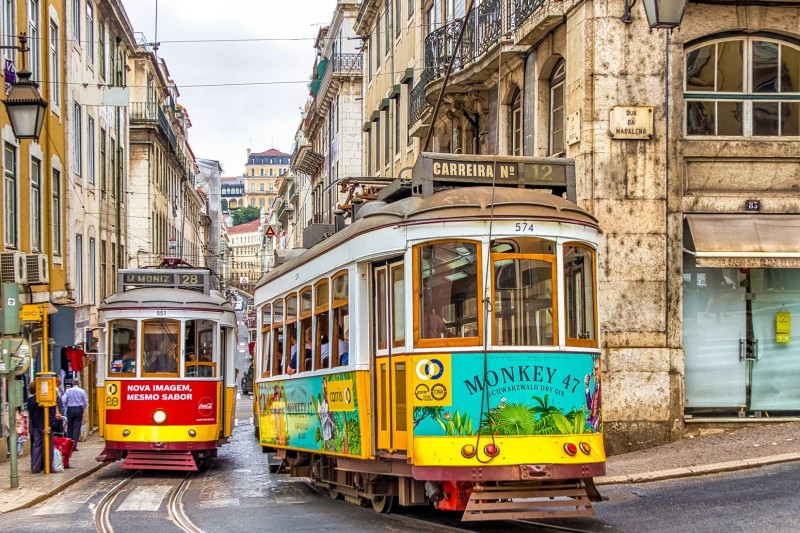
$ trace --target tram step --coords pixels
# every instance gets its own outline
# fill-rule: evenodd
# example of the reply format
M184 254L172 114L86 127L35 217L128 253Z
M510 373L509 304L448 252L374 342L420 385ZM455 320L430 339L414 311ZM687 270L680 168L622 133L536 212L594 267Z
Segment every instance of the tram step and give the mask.
M484 486L475 489L471 494L462 518L463 521L530 519L588 516L596 516L586 489L581 483L567 484Z
M190 452L132 452L128 453L120 467L126 469L161 470L197 471L198 469L195 459Z

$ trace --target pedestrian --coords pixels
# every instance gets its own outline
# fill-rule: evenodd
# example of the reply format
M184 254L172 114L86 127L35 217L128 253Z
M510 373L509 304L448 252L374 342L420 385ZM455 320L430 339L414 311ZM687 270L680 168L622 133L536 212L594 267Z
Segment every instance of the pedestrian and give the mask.
M55 415L55 408L48 409L50 425L45 431L45 408L38 403L36 395L36 382L32 381L29 385L29 396L27 402L29 425L29 430L31 445L31 473L41 473L44 469L44 440L45 432L49 433L56 420ZM50 464L52 464L52 443L51 441L50 454L51 460Z
M80 386L79 378L73 378L72 387L67 390L64 395L64 401L67 411L67 436L75 442L75 449L72 451L77 451L77 445L81 432L81 428L84 410L88 408L88 398L86 393Z
M66 411L63 396L64 392L62 382L62 376L58 375L56 379L57 380L56 395L56 416L55 414L56 422L52 426L52 431L53 435L64 436L66 432L65 423L66 419L65 418Z

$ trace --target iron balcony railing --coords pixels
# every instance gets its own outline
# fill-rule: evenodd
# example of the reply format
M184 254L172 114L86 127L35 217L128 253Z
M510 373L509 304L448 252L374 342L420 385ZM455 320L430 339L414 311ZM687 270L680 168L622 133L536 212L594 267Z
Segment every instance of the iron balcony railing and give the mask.
M359 53L338 53L333 55L328 63L320 85L318 95L324 96L330 84L331 80L334 76L342 76L349 77L362 76L363 56Z
M425 86L430 82L444 76L449 63L453 61L452 72L458 72L473 62L481 58L498 44L503 33L515 31L532 15L545 5L546 0L485 0L479 5L473 8L464 32L460 49L455 48L463 19L458 18L429 33L425 39L423 76L411 92L409 104L410 125L420 119L427 105L425 98Z
M177 148L177 140L167 117L163 110L162 106L155 102L130 102L130 121L150 121L158 123L173 149Z

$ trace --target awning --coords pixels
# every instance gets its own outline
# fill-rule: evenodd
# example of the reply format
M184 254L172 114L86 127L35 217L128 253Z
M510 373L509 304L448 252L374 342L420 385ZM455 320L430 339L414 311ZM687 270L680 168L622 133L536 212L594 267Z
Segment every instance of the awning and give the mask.
M734 214L686 214L695 248L694 252L697 266L702 267L774 268L800 268L800 215Z

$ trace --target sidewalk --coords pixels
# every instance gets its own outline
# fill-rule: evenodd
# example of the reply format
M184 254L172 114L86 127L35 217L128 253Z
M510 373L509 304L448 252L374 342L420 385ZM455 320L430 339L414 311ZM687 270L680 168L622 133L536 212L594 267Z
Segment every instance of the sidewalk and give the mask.
M677 442L645 450L609 457L607 463L607 475L595 480L598 485L636 483L738 470L788 461L800 461L800 421L770 422L751 427L729 430L718 428L700 430L687 423L684 439ZM30 473L30 456L19 457L19 488L10 490L10 465L7 461L0 464L0 514L32 506L56 494L68 486L102 468L105 464L96 462L95 458L103 450L103 440L95 433L79 444L79 449L71 458L71 468L51 475Z
M96 458L104 448L104 442L96 432L89 435L85 441L78 443L78 450L73 453L70 459L70 468L60 473L44 474L32 474L30 467L30 455L18 456L18 466L19 486L15 489L10 489L10 461L0 462L0 514L32 506L56 494L65 488L105 466L105 464L97 462Z

